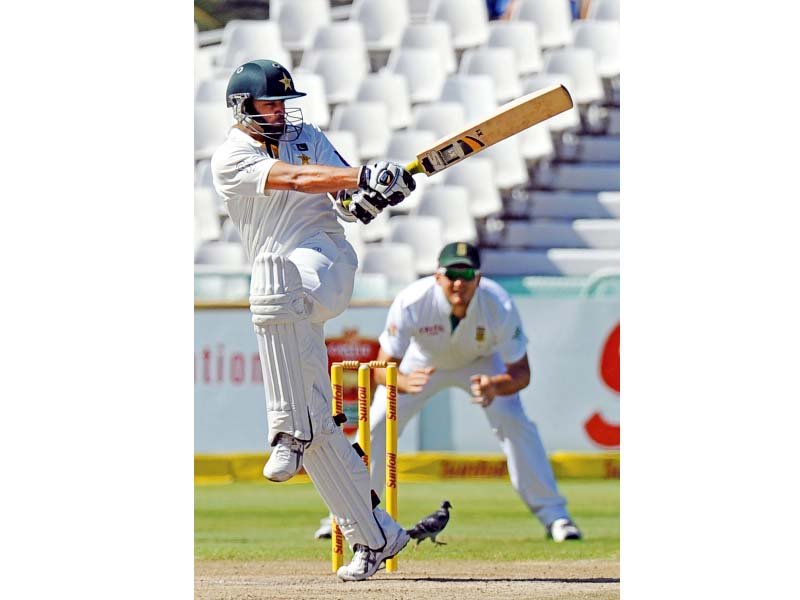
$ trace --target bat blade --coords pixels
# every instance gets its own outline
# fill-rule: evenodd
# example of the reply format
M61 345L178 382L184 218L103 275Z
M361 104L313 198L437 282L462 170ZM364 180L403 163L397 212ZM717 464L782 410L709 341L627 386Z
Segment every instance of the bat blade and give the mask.
M491 115L470 125L459 132L445 137L436 142L431 148L424 150L418 154L416 160L409 163L406 169L413 173L424 173L429 176L441 171L495 144L532 126L542 122L573 107L573 102L567 89L562 85L555 85L526 95L501 106Z

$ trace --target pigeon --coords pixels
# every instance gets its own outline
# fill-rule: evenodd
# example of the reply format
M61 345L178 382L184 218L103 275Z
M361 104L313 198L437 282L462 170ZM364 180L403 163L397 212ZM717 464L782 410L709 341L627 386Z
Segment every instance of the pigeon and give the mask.
M445 542L439 542L435 539L443 530L447 524L450 517L449 510L453 506L446 500L441 504L441 508L430 515L422 519L415 525L406 531L412 539L416 539L417 545L425 539L430 538L433 543L437 545L445 545Z

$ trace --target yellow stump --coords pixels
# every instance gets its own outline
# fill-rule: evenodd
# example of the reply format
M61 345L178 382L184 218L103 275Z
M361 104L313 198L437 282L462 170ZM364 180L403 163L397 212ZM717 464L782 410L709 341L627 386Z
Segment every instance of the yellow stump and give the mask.
M386 485L385 493L386 509L389 515L396 521L398 520L397 477L397 444L398 440L397 425L397 363L388 363L386 370ZM386 560L386 570L390 573L397 571L397 557Z
M369 470L370 442L370 424L369 420L370 402L371 391L370 390L370 380L371 370L369 364L364 363L358 366L358 384L357 388L358 400L358 443L364 453L362 459Z
M332 415L343 413L343 366L339 363L334 363L331 368L332 404ZM331 567L333 572L336 572L344 563L343 557L344 539L341 531L335 519L331 516L331 537L332 543Z

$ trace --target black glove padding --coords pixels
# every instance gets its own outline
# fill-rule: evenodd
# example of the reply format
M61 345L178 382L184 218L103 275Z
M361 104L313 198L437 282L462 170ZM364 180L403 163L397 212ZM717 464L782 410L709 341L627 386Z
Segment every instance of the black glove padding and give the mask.
M378 195L386 200L389 205L393 206L399 204L415 189L416 185L412 175L399 164L386 161L380 161L371 165L362 167L359 176L359 188L369 193Z
M357 190L353 194L348 205L348 210L357 218L366 225L370 222L388 205L388 200L379 195L374 193L370 194L361 190Z

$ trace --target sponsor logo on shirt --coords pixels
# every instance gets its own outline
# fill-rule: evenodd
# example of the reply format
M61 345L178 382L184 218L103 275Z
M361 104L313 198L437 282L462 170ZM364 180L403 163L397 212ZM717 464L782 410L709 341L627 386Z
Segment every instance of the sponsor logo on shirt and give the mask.
M485 328L481 326L477 326L479 327L476 327L475 340L479 342L483 342L485 339Z
M433 336L438 335L445 332L445 328L440 324L433 325L423 326L419 328L419 334L424 335L429 335Z
M264 160L264 157L261 156L257 157L252 157L237 163L236 168L235 166L237 172L245 171L248 172L252 172L258 163Z

